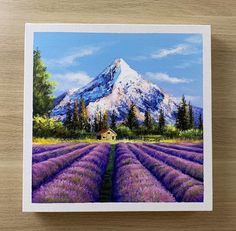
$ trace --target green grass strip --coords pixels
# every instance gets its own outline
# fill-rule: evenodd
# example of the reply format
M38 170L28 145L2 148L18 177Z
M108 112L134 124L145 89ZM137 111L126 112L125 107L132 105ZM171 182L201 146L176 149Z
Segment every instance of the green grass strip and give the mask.
M115 149L115 144L112 144L111 151L109 157L109 159L106 171L104 177L103 186L101 190L100 202L111 202L112 198L112 178L114 165Z

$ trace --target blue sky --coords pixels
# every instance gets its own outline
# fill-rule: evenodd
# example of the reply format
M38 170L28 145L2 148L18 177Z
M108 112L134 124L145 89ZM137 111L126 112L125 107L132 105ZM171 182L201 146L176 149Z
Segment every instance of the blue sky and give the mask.
M116 58L123 58L128 64L145 78L161 87L167 92L178 99L184 94L194 105L202 107L202 80L203 76L202 59L202 36L199 34L134 34L112 33L62 33L40 32L34 34L34 48L38 48L41 52L42 58L48 70L51 74L51 79L58 82L54 93L56 97L68 89L81 87L85 85L98 75L107 66Z

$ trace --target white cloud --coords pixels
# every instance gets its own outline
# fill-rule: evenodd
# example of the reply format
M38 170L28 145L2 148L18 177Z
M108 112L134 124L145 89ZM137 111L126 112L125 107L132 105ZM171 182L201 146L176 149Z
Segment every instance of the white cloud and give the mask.
M89 76L86 72L80 71L82 72L70 72L63 74L56 74L52 75L52 79L58 83L56 91L60 92L60 93L69 89L75 88L79 88L83 87L87 84L93 80L93 78Z
M57 59L50 59L46 61L47 63L47 65L56 65L65 66L69 66L73 64L74 64L74 62L83 57L92 55L97 52L100 48L98 47L89 46L85 46L85 47L76 48L69 54L61 58Z
M189 43L200 44L202 43L202 36L200 35L194 35L192 36L191 36L185 39L185 41Z
M156 59L163 58L171 55L182 54L186 54L187 50L188 52L189 46L184 44L180 44L175 47L171 48L167 48L161 49L160 50L155 52L150 55L152 57L150 58Z
M159 73L147 72L145 75L148 80L152 81L156 81L167 82L173 84L188 83L192 81L192 80L176 77L169 76L168 74L164 73Z
M200 35L194 35L185 39L182 44L179 44L173 47L165 48L160 49L153 52L149 54L145 55L140 55L132 58L132 60L139 61L145 60L146 59L159 59L164 58L168 56L177 55L188 55L200 53L201 51L198 44L201 44L202 42L202 36Z

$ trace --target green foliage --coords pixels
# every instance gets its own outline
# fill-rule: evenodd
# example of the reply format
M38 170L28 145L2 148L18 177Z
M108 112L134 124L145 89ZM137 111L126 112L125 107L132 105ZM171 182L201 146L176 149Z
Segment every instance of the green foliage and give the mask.
M72 129L72 117L73 119L72 112L72 111L69 107L66 114L66 120L65 118L64 126L68 129Z
M80 124L79 123L79 117L78 104L78 100L76 100L74 101L73 116L71 122L71 129L75 130L74 131L79 129Z
M165 138L172 139L186 139L197 140L201 140L203 138L203 134L202 130L196 129L190 129L182 131L176 128L175 126L171 125L166 125L164 130L164 134L163 134Z
M69 131L69 136L68 134L67 138L80 139L95 139L96 137L96 133L92 132L89 132L85 130L76 130L72 131Z
M171 125L166 125L164 128L164 130L163 135L168 138L175 138L179 137L179 131L175 126Z
M179 105L178 106L177 114L176 119L176 126L179 130L183 131L185 130L194 129L194 115L192 106L189 101L188 106L187 104L184 96L183 96L181 101Z
M99 116L96 112L94 119L93 126L93 130L94 132L98 132L99 130Z
M100 110L98 117L98 130L99 132L102 128L102 113Z
M180 131L179 136L179 138L184 139L189 139L198 140L203 138L203 131L199 129L188 129L190 130Z
M188 110L187 104L185 99L184 95L183 95L180 103L178 107L176 119L176 127L181 130L187 130L189 125Z
M190 129L194 128L194 116L192 106L190 103L190 101L188 105L188 110L189 116L188 117L189 121L188 128Z
M116 124L117 116L115 111L114 109L111 115L111 128L114 129L116 128Z
M162 135L149 135L151 134L147 135L141 136L140 137L143 141L150 142L158 142L163 138Z
M46 116L35 116L33 119L33 135L39 137L65 137L67 132L67 131L63 125L64 124L60 121L50 118L49 118Z
M164 131L165 123L165 119L163 110L161 108L158 121L158 133L162 135Z
M45 116L49 115L49 111L52 109L53 105L53 98L52 94L55 84L54 82L50 81L50 75L47 71L47 69L43 63L41 59L41 55L39 50L34 50L33 53L33 116L39 115L40 116Z
M108 111L105 111L105 113L103 115L101 129L105 129L109 128L109 116Z
M88 130L88 123L87 112L84 99L82 96L79 103L79 107L78 120L79 120L78 124L79 129L84 130Z
M116 131L119 139L128 138L133 138L134 136L134 134L130 128L124 125L121 125L117 126L117 127Z
M198 124L198 129L203 130L203 125L202 114L199 115Z
M141 125L137 128L139 129L131 130L136 133L135 134L140 136L148 134L152 133L151 132L151 130L148 130L145 125Z
M138 126L138 121L136 117L136 108L134 104L132 103L128 112L126 121L126 125L131 129L137 128Z
M149 110L147 109L145 112L144 127L145 125L146 129L152 129L152 118Z

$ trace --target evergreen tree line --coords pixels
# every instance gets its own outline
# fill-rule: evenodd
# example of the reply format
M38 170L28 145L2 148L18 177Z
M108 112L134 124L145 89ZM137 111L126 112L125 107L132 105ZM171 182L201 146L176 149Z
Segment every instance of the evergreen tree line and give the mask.
M108 129L109 127L114 128L115 128L116 124L116 115L114 111L113 112L111 116L111 124L109 121L109 115L107 110L103 113L100 111L95 115L93 121L89 118L87 112L84 98L82 96L79 101L75 100L74 104L72 109L68 108L66 115L66 118L64 124L67 129L70 130L76 131L81 130L88 132L97 132L103 129Z
M197 128L201 130L203 129L203 125L202 116L201 114L199 115L198 122L197 126L195 126L195 120L192 106L189 101L188 105L185 98L183 94L180 104L179 104L177 109L176 120L176 125L175 123L176 128L182 131L188 130L191 129L195 129Z
M83 130L87 132L98 132L103 129L111 128L115 130L117 129L117 115L114 109L110 116L107 110L103 113L100 111L95 114L93 121L91 121L88 117L86 109L85 102L82 96L81 99L74 102L73 109L69 108L66 114L66 118L64 124L67 129L76 131L77 130ZM155 133L163 134L165 125L165 119L163 110L161 108L157 124L151 116L151 112L147 109L145 112L145 117L143 125L140 125L138 120L136 110L137 112L136 106L132 103L127 113L126 119L120 126L125 126L131 130L137 130L144 127L147 131L147 133L152 133L155 126L156 131Z

